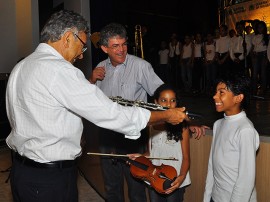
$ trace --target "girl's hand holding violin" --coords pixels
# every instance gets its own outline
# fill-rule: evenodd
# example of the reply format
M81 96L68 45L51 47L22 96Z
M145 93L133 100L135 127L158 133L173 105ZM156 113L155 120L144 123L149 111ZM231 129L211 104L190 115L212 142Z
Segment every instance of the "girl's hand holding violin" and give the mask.
M138 157L143 155L139 153L131 153L133 154L128 154L126 155L130 158L128 159L134 160Z
M182 184L186 177L186 175L179 175L172 183L170 188L169 188L164 192L167 194L169 194L176 190L176 189L180 187L181 183Z

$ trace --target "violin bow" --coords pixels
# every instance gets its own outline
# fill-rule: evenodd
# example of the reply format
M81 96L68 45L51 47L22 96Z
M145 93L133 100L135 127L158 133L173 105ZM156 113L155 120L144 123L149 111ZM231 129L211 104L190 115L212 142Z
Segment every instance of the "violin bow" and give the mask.
M118 157L129 157L128 155L114 154L98 153L89 152L86 154L91 155L105 156ZM156 159L157 160L168 160L177 161L179 160L173 157L150 157L144 156L147 158L152 160ZM138 157L140 156L136 156L134 157Z

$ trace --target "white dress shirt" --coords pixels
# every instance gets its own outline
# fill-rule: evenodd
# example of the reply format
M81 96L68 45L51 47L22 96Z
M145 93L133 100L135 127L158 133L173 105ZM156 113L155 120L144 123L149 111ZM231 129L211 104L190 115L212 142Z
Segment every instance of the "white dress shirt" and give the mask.
M197 58L201 58L202 56L202 50L203 44L201 43L197 44L199 43L194 43L194 57Z
M159 64L168 64L169 56L169 49L165 49L163 50L159 50L158 54L159 56Z
M244 60L245 58L244 53L244 49L243 44L244 40L242 36L235 36L231 38L230 51L230 56L232 60L236 60L235 53L241 53L241 55L239 57L240 60ZM248 55L250 51L251 47L251 43L250 38L246 37L245 39L246 47L246 55Z
M230 43L230 37L228 36L223 36L225 37L221 37L216 40L216 52L221 54L226 53L229 51Z
M206 61L212 61L214 59L215 55L215 48L216 50L215 45L215 43L214 42L210 44L206 43L205 46L205 53L206 51L205 55Z
M179 56L180 54L180 42L177 42L176 45L172 45L171 41L169 44L169 57Z
M269 44L265 44L264 41L263 36L264 38L263 34L256 34L258 35L254 35L254 37L252 39L252 44L254 47L253 51L256 52L262 52L267 50L267 45Z
M183 52L182 59L187 59L192 57L192 54L194 50L193 49L193 45L191 41L188 45L184 44L183 47Z
M82 72L67 61L53 48L47 44L41 43L32 54L17 64L13 70L8 81L6 98L8 118L10 122L12 130L6 140L9 147L16 151L21 155L41 163L61 160L72 160L81 154L81 149L80 142L83 129L82 117L101 127L107 128L124 134L131 139L137 139L140 135L140 131L145 128L150 117L150 112L144 109L135 107L123 107L112 101L98 88L87 80Z

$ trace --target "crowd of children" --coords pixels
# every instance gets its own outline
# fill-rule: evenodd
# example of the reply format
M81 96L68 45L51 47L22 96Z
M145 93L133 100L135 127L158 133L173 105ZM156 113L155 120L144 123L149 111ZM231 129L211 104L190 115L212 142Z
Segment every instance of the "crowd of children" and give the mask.
M160 59L156 69L158 74L167 82L173 84L176 88L185 92L191 92L196 94L201 93L213 93L214 83L215 79L233 73L239 73L247 76L251 78L251 92L253 96L265 96L270 83L269 76L270 70L269 66L270 56L269 35L267 32L266 22L258 20L254 20L248 23L245 21L240 21L236 23L234 29L229 30L225 24L220 26L217 33L210 32L204 35L197 33L195 35L189 34L184 35L183 40L177 39L177 34L173 33L171 37L170 41L163 40L158 53Z

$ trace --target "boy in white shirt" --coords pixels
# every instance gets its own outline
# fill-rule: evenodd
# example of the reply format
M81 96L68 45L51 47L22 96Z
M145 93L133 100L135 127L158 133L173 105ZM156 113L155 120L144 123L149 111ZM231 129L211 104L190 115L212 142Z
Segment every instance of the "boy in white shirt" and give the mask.
M259 136L252 123L247 117L244 110L248 103L250 89L249 88L250 82L247 77L235 75L231 78L219 81L216 88L216 93L213 98L215 102L217 112L224 112L224 118L218 120L214 123L213 132L213 137L209 160L208 167L208 171L204 196L204 202L256 202L255 176L256 160L256 152L259 146Z

